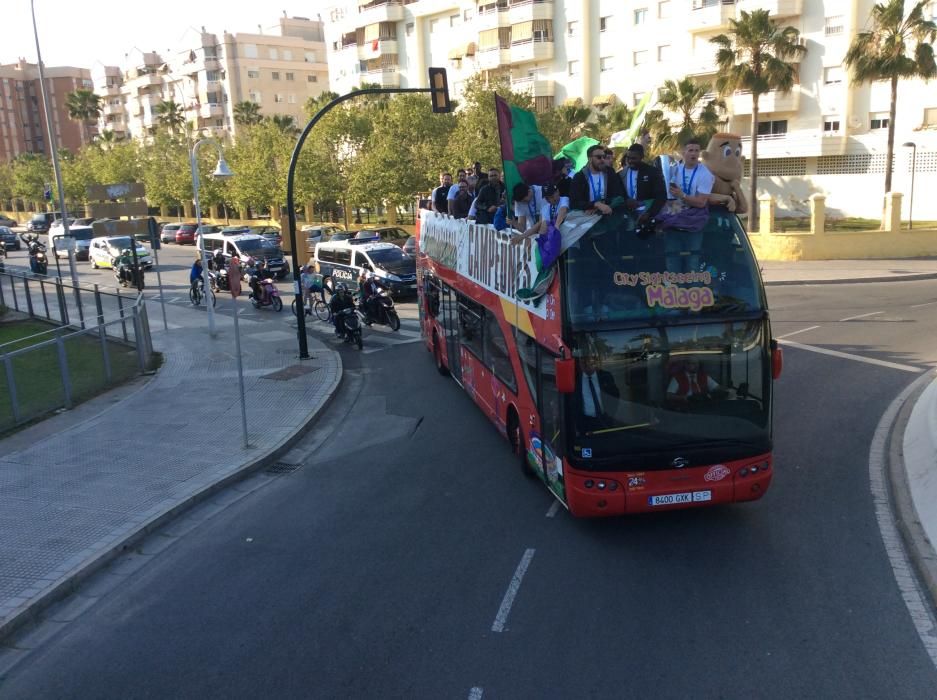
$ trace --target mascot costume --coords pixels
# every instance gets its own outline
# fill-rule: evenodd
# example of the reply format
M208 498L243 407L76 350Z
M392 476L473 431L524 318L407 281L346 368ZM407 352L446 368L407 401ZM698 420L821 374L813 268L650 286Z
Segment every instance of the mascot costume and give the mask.
M723 203L729 210L739 214L746 214L748 205L740 185L743 172L743 160L741 154L741 137L735 134L716 133L712 137L707 147L701 154L702 161L715 177L710 204ZM723 202L716 202L720 198Z

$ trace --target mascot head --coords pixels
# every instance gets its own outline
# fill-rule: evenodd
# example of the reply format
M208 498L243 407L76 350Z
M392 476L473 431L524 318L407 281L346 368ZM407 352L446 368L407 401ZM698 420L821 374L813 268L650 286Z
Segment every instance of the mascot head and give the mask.
M711 138L706 148L701 155L703 161L707 168L719 179L730 182L741 180L743 173L743 159L741 155L741 137L735 134L727 133L716 133Z

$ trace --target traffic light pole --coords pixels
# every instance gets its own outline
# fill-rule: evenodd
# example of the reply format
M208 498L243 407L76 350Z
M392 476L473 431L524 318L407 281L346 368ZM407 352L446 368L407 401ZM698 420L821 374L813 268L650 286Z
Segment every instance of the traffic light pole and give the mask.
M433 111L449 111L448 98L448 88L445 78L445 69L430 69L431 88L368 88L350 92L331 101L312 117L299 136L290 160L287 182L287 204L294 282L295 303L297 311L297 328L299 348L299 359L309 359L308 346L305 329L305 312L303 302L303 291L301 287L299 261L296 237L296 217L294 195L294 182L297 163L303 145L308 135L321 118L334 107L345 101L362 95L379 94L430 93L434 96ZM445 90L445 106L437 108L436 94ZM437 83L438 78L434 78L434 71L442 71L442 84Z

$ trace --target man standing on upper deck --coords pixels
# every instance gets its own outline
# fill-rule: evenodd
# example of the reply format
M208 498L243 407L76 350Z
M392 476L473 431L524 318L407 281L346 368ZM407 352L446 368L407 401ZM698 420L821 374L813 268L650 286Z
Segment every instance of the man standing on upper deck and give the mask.
M572 209L584 210L589 213L596 212L602 215L612 214L613 207L623 203L625 194L623 183L613 168L607 165L605 147L596 143L587 150L588 164L573 176L570 192L570 205Z

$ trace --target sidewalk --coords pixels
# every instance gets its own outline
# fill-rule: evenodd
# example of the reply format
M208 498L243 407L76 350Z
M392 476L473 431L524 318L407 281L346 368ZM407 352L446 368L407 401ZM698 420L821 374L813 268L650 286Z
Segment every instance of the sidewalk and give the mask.
M337 388L343 372L339 355L309 335L311 360L298 361L296 333L245 320L240 321L251 449L241 449L241 424L232 318L216 314L220 334L213 339L208 336L205 316L193 311L192 326L163 331L155 303L150 314L154 344L165 360L155 377L140 379L0 441L0 640L119 553L128 543L245 474L272 464L302 435ZM768 285L808 284L937 278L937 258L909 260L763 262L763 277ZM929 425L934 453L915 464L905 463L909 477L931 481L937 494L937 426ZM918 401L931 423L937 420L937 387ZM935 532L931 540L937 543L937 506L932 505Z
M154 377L144 377L0 441L0 639L109 560L134 539L245 474L268 466L281 457L309 426L339 385L343 368L338 353L309 336L309 360L299 361L296 333L245 320L240 321L250 448L244 451L232 317L215 314L219 333L211 339L204 314L192 310L193 325L163 332L156 303L150 313L155 349L163 353L164 364Z

